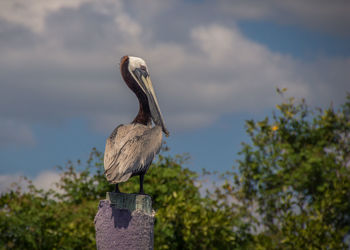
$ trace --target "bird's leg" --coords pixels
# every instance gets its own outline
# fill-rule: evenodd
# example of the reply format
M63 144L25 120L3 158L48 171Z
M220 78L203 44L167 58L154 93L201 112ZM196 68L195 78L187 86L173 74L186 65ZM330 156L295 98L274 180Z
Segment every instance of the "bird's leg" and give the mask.
M115 186L115 193L121 193L118 186L118 182Z
M144 194L143 186L144 174L140 174L140 189L139 194Z

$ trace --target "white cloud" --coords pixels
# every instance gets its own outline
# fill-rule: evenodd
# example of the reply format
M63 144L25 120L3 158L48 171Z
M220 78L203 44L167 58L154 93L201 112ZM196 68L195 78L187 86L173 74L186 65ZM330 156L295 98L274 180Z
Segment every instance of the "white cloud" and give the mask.
M0 175L0 193L8 192L10 190L14 189L15 187L14 185L15 183L21 186L20 184L24 182L19 175Z
M135 39L136 38L141 34L141 27L132 19L127 15L123 14L119 14L115 19L115 21L118 26L123 32Z
M77 117L82 117L88 120L93 128L108 133L119 123L129 123L137 112L138 104L135 97L124 84L118 71L118 64L121 56L128 54L144 57L149 65L152 79L166 123L171 131L191 129L198 127L210 125L225 113L259 111L272 106L279 101L274 94L275 87L287 87L290 95L306 97L316 103L329 102L343 93L350 79L348 71L350 59L328 58L306 63L270 50L266 47L246 38L234 24L224 25L214 17L205 21L192 19L189 25L180 18L172 21L184 37L180 39L159 39L161 31L170 36L177 31L163 26L162 21L175 2L158 5L152 2L146 6L148 10L144 10L136 3L116 1L77 1L28 1L18 6L13 2L8 1L0 11L0 17L8 22L24 25L37 33L30 35L23 31L8 34L0 47L0 82L2 90L0 94L0 112L3 120L12 122L4 125L10 131L22 131L20 136L13 132L8 132L7 142L26 138L22 143L34 141L29 126L15 124L27 124L55 122ZM252 12L245 15L258 18L272 15L264 3L249 9L246 4L241 4L241 9ZM32 43L16 44L18 40L25 40L29 36L34 36Z
M48 14L59 10L63 8L76 8L83 3L90 2L93 0L61 0L57 1L37 0L28 0L24 1L16 0L3 0L1 3L0 13L0 17L12 23L22 25L27 27L38 33L43 31L45 27L45 19Z
M343 103L345 99L346 92L350 93L350 58L323 58L316 59L316 61L307 63L301 62L297 64L296 74L298 74L306 80L304 80L309 86L311 94L309 95L308 102L319 106L329 105L331 103L338 105Z
M29 184L24 180L24 179L21 174L14 174L10 175L0 175L0 193L2 193L7 192L11 190L16 189L17 186L21 187L22 192L26 192L28 189L27 185ZM50 189L58 190L55 184L56 183L60 180L60 176L57 172L49 171L44 171L40 173L33 179L32 180L33 184L38 188L46 191Z
M46 190L53 189L57 189L55 183L59 182L60 178L60 176L57 172L49 171L43 171L33 179L33 184L38 188Z
M295 24L310 28L342 35L350 35L350 4L348 1L340 0L335 0L331 1L325 0L314 1L292 0L287 0L283 1L273 0L262 1L256 0L241 1L235 0L220 0L218 4L220 10L224 12L229 13L237 19L254 20L270 20L282 23Z
M224 113L233 112L241 110L248 111L256 111L270 106L277 101L273 97L274 87L279 86L287 87L293 95L308 96L308 86L296 77L295 67L298 63L287 57L270 51L266 48L245 38L236 27L230 28L215 24L196 27L191 30L192 45L196 45L200 50L196 52L185 51L182 55L178 52L176 57L183 60L177 68L173 68L173 72L167 74L173 83L169 85L171 96L167 96L167 101L175 99L176 105L186 113L192 111L192 114L206 114L212 117L217 117ZM158 68L167 67L158 64ZM216 119L207 119L212 121Z
M43 32L46 26L45 19L51 14L59 11L63 9L77 9L86 4L90 4L97 11L104 14L119 14L115 19L118 24L134 35L140 33L139 26L127 15L123 16L122 10L131 10L141 19L145 21L149 21L159 14L176 9L191 10L191 8L198 10L204 14L209 11L214 15L221 15L228 14L237 20L271 20L283 23L297 24L308 27L335 33L349 35L350 18L349 13L350 9L350 5L347 1L341 0L336 0L330 1L326 0L314 1L290 0L283 1L269 0L265 1L253 0L246 1L226 0L193 4L179 1L162 1L156 0L148 1L146 5L143 1L122 1L104 0L99 2L91 0L28 0L24 1L18 0L4 0L1 2L0 17L6 21L26 27L37 33Z

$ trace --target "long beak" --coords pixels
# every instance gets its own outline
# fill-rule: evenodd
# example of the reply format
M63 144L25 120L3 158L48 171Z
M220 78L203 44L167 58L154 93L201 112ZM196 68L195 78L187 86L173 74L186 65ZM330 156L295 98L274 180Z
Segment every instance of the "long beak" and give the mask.
M147 96L149 106L151 114L152 119L156 125L161 126L163 131L168 137L170 132L166 129L162 114L160 110L156 95L149 75L146 71L138 69L137 68L134 72L135 77L140 86L144 92Z

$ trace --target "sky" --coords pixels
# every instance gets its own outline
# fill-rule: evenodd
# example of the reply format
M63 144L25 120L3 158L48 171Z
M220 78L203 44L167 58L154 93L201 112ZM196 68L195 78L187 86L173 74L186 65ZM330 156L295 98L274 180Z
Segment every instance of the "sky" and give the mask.
M195 171L203 169L223 171L230 170L238 158L241 142L249 140L244 129L245 119L259 120L270 114L281 99L276 93L276 87L288 89L287 95L305 99L312 107L324 107L332 103L338 105L345 101L346 93L350 91L350 2L345 0L294 1L260 0L237 1L221 0L216 1L184 0L133 0L129 1L107 0L1 0L0 7L0 193L21 176L29 176L39 186L46 187L59 178L54 166L63 165L69 160L85 160L93 147L104 152L105 140L117 125L131 123L138 110L138 101L122 80L119 70L120 58L125 55L138 56L146 60L170 137L165 139L171 155L187 153L192 157L186 166Z

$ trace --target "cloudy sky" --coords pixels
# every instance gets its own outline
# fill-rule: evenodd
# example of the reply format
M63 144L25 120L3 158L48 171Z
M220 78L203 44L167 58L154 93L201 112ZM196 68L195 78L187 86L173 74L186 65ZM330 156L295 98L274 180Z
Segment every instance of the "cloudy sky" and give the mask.
M138 101L122 80L118 70L120 58L125 55L136 55L146 60L165 120L171 136L166 139L172 154L188 152L192 156L188 166L197 171L204 167L210 170L229 170L234 163L242 141L248 141L244 131L244 121L251 118L258 119L270 114L280 99L275 92L276 87L287 87L289 95L306 98L308 104L315 106L325 106L332 102L338 105L345 100L346 92L350 90L350 3L345 0L294 1L261 0L237 1L222 0L216 1L135 0L129 1L107 0L1 0L0 5L0 73L0 188L21 175L29 176L39 183L41 179L55 179L54 165L63 165L67 160L85 159L93 146L103 151L105 140L114 127L122 123L129 123L137 113Z

